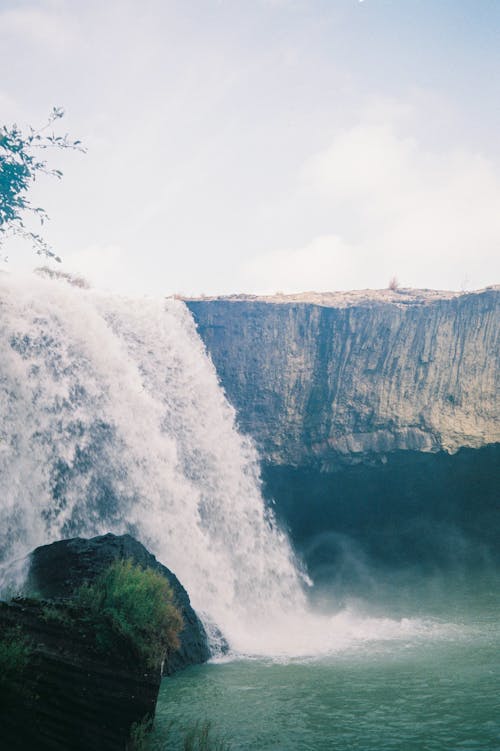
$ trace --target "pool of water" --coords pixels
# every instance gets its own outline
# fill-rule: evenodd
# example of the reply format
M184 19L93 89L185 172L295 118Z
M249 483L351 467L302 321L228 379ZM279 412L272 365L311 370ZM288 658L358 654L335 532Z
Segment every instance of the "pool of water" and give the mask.
M160 748L172 722L181 729L208 718L231 749L301 751L380 751L391 749L405 751L500 751L500 644L499 613L496 586L491 581L487 587L470 587L460 592L452 587L430 602L410 605L394 597L392 612L381 615L382 604L374 605L371 615L367 603L357 619L370 619L370 627L337 650L320 657L267 659L238 656L187 670L163 681L157 709L154 737ZM387 630L388 617L395 626ZM410 612L403 617L404 603Z

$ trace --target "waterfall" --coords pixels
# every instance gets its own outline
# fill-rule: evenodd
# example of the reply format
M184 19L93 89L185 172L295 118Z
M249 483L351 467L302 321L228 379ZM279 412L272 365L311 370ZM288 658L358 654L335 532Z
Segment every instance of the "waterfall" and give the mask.
M361 617L348 608L334 615L315 615L308 610L301 573L285 534L280 531L262 499L257 455L252 443L238 432L233 409L227 401L186 306L178 300L130 299L74 287L61 280L0 274L0 562L5 576L22 577L27 572L24 556L36 546L66 537L130 532L179 577L209 629L212 624L220 628L234 651L245 654L308 655L335 651L355 642L381 638L407 638L412 633L436 635L442 627L430 621Z
M5 274L0 277L0 554L4 562L20 557L38 545L69 536L130 532L176 573L189 592L194 607L221 628L235 649L255 648L270 612L303 611L305 604L299 575L287 540L262 502L256 450L237 430L234 411L226 399L186 306L178 300L128 299L71 286L63 281L36 277L18 278Z

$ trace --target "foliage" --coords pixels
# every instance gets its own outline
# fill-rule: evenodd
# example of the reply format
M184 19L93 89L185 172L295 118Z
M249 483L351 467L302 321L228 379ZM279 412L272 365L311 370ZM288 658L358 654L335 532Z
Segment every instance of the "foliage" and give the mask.
M211 721L197 722L183 732L179 729L174 721L170 722L167 727L161 727L161 737L151 733L154 724L150 718L145 717L142 722L134 723L131 730L127 751L231 751L230 745L214 732Z
M44 621L59 624L62 626L69 626L73 625L73 620L66 606L62 605L55 606L53 605L43 605L41 614Z
M399 289L400 285L398 278L394 275L389 281L389 283L388 288L393 291L397 291Z
M212 731L212 727L210 721L206 721L202 723L196 723L186 734L183 741L183 751L229 751L229 746L224 740L217 736Z
M32 649L29 641L23 633L20 627L5 630L0 639L0 682L7 681L14 677L18 677L27 668Z
M127 746L127 751L149 751L150 747L150 734L152 727L152 720L150 717L146 716L142 721L134 723L131 727L129 739Z
M27 132L23 132L17 125L0 127L0 245L9 236L19 236L30 241L37 254L53 258L60 261L46 241L38 234L28 229L25 224L25 214L34 214L42 225L48 218L46 211L42 208L33 206L27 196L28 190L40 174L50 175L59 179L63 176L61 170L50 168L43 156L44 151L52 148L85 151L80 141L70 139L68 135L56 135L52 132L46 132L55 122L64 116L64 111L60 108L54 107L45 125L37 131L30 126Z
M179 647L178 635L183 625L181 616L173 601L172 591L165 577L151 569L145 569L130 560L116 560L92 582L82 585L75 595L75 604L87 610L95 621L108 623L113 632L128 639L133 645L139 656L151 667L158 665L168 652Z
M86 279L81 276L67 272L57 271L46 266L35 268L35 273L42 277L53 279L63 280L75 287L82 289L89 289L90 286Z

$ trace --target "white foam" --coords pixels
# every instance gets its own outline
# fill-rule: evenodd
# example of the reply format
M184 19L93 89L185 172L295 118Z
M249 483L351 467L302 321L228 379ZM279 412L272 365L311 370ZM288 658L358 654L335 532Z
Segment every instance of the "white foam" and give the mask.
M236 431L234 414L221 389L186 306L175 300L127 299L75 288L57 280L3 276L0 280L0 446L0 549L8 559L23 555L37 545L67 536L131 531L177 574L188 590L195 608L217 623L231 641L244 646L237 634L246 632L241 624L265 622L273 611L306 608L298 572L286 537L275 527L262 502L256 454L252 445Z

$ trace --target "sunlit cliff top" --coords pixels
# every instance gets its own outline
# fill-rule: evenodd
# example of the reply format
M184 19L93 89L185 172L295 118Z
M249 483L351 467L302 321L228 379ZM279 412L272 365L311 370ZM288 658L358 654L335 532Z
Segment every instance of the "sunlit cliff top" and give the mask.
M468 291L451 291L427 289L400 288L392 289L388 288L379 290L369 289L346 291L318 292L310 291L288 294L281 292L269 295L238 294L192 297L178 296L185 301L216 301L239 302L296 303L314 304L329 307L347 307L355 305L386 303L401 305L423 304L440 300L447 300L467 295L473 295L483 293L487 291L500 291L500 285L493 285L480 290Z

